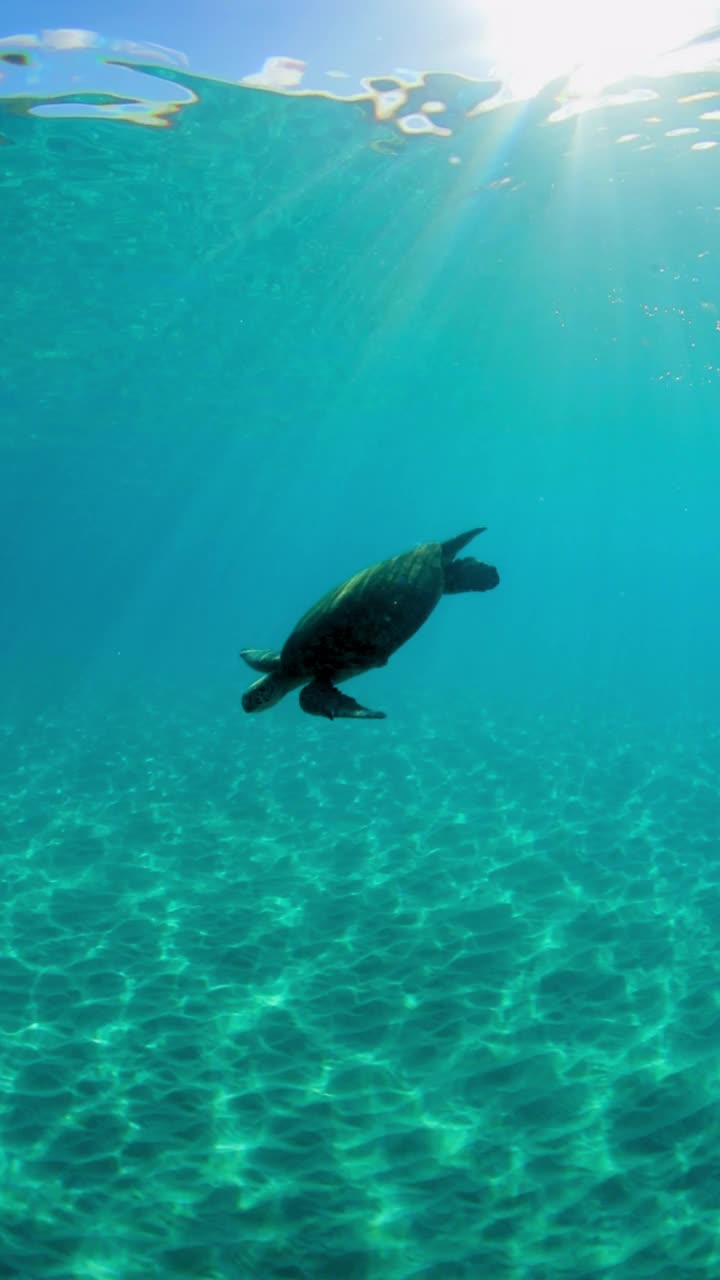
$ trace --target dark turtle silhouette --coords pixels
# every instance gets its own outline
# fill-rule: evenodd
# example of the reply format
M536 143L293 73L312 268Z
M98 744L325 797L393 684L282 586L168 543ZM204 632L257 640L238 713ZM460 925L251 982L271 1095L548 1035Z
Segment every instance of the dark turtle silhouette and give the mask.
M485 528L477 528L445 542L428 542L362 571L324 595L299 621L280 652L244 648L239 655L253 668L263 673L244 693L241 704L248 713L268 709L294 688L304 686L299 703L306 713L328 717L384 718L386 713L369 710L335 687L337 683L386 664L390 656L422 626L444 594L489 590L498 585L498 570L471 557L455 560L457 553Z

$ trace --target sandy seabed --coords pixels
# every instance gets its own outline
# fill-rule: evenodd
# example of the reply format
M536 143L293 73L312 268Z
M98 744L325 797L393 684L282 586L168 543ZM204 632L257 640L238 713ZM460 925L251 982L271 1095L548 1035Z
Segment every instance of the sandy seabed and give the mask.
M680 1280L720 1276L720 735L707 725L592 724L541 715L429 714L397 700L388 722L325 724L288 707L250 721L238 709L129 698L101 714L72 709L0 723L0 831L4 873L0 935L0 1278L35 1280L507 1280Z

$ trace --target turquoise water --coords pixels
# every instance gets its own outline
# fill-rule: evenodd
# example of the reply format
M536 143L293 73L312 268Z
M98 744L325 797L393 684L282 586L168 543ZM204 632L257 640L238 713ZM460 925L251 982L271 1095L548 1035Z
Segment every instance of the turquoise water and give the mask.
M712 99L717 76L656 82L656 97L549 123L547 99L464 122L450 138L408 137L358 104L291 98L186 78L198 97L165 130L97 119L33 118L17 103L0 117L0 242L4 248L0 486L3 689L0 710L0 810L5 884L0 922L0 1276L28 1280L455 1280L485 1276L500 1280L711 1280L720 1273L716 1210L720 1200L718 674L718 164ZM304 716L293 693L266 715L243 715L240 647L279 647L301 613L328 588L376 560L480 524L489 526L472 550L500 568L497 591L443 599L422 631L388 663L346 688L388 720L332 723Z

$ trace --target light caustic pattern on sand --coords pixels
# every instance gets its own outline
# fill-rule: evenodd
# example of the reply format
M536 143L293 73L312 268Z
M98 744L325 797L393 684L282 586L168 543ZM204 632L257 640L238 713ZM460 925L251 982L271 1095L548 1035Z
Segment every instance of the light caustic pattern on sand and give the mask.
M1 1124L0 1267L3 1276L149 1280L160 1277L408 1280L690 1277L720 1272L716 1227L720 1125L716 1063L720 963L715 823L719 740L700 725L662 740L631 726L590 729L542 720L413 720L396 708L397 723L360 736L356 726L309 726L290 713L252 733L219 708L177 712L160 704L107 715L101 727L70 716L5 727L0 770L4 895L0 926Z

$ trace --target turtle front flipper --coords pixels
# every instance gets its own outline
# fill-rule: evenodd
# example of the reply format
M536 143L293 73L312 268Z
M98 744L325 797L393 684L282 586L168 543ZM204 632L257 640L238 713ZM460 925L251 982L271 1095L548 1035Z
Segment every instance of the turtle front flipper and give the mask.
M280 654L274 651L255 649L244 649L239 651L239 655L252 669L265 673L270 673L278 670L280 666Z
M300 706L308 714L322 716L330 719L341 718L368 718L375 719L386 718L386 713L370 710L336 688L329 680L316 679L302 689L300 696Z

